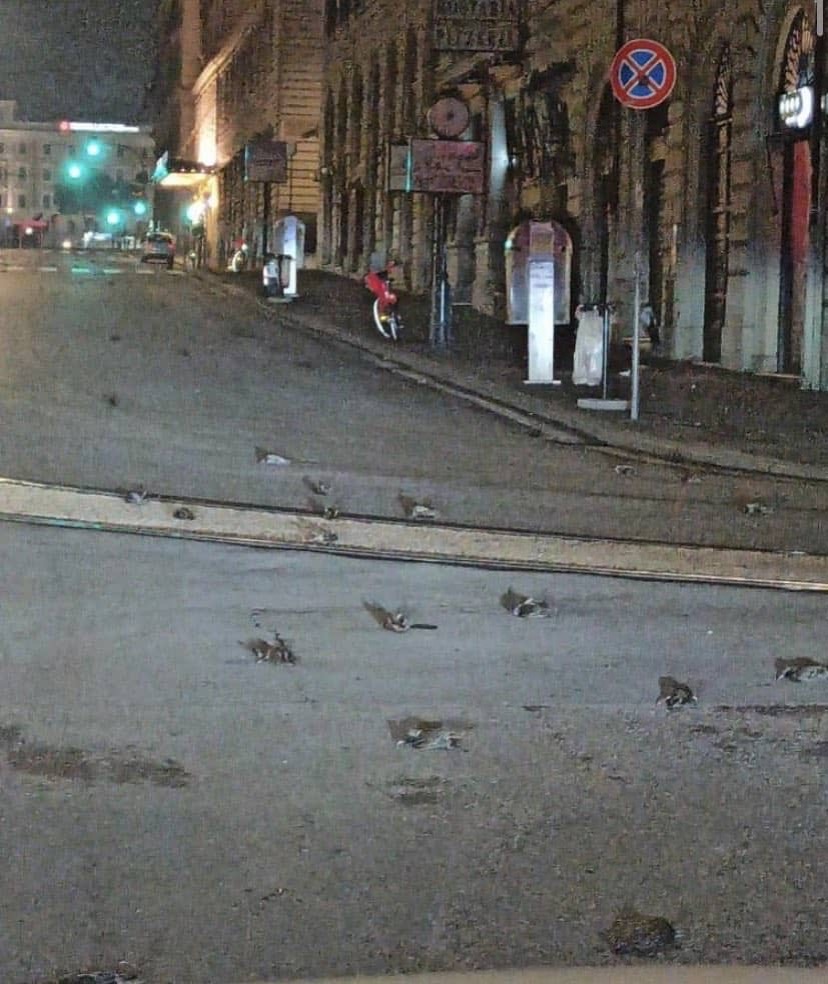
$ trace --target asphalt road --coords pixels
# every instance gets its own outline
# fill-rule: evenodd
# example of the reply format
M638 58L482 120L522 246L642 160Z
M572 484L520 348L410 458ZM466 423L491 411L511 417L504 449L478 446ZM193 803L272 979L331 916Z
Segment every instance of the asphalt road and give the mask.
M826 959L825 764L828 735L828 683L775 683L774 658L822 654L825 599L817 596L406 565L9 524L0 526L0 771L3 793L0 815L0 979L15 984L41 984L63 974L130 961L148 984L184 984L437 969L614 963L604 934L624 906L671 921L680 943L654 958L663 963L734 962L813 964ZM438 721L461 742L448 750L400 746L390 725L409 717ZM238 642L277 630L292 645L298 664L260 663ZM550 600L552 617L525 621L506 614L498 599L509 586ZM663 673L692 685L699 704L671 712L655 702ZM382 630L363 605L367 600L438 628L395 634Z
M818 484L687 471L667 465L632 461L632 473L618 474L619 459L591 448L549 442L456 399L386 373L354 351L296 333L264 317L254 306L207 289L181 271L140 269L130 257L102 253L86 256L34 251L0 253L0 476L109 489L143 486L157 493L305 509L313 505L307 479L323 478L334 486L330 499L348 514L402 517L400 494L432 502L446 522L585 535L820 552L828 551L828 531L824 519L828 489ZM287 467L256 463L256 446L289 458ZM748 516L744 506L754 501L764 509ZM336 317L336 298L331 298L331 319Z

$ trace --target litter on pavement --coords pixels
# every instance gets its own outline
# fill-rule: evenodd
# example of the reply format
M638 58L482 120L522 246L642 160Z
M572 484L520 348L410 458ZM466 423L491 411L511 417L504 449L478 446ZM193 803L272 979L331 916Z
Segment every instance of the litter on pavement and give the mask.
M619 475L628 476L635 474L635 470L634 466L627 464L617 464L614 469L615 473Z
M195 513L187 507L178 507L173 513L173 517L180 520L195 520Z

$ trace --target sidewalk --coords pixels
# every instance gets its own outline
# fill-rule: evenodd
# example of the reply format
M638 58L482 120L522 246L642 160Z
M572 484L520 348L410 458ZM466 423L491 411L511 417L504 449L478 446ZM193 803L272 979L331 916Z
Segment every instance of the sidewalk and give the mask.
M686 362L642 359L640 421L634 424L626 413L581 410L576 406L578 397L600 395L600 388L574 387L571 382L573 338L559 338L556 369L563 383L559 386L526 387L526 328L507 326L469 307L455 308L454 344L450 353L435 353L428 348L429 298L403 296L401 302L406 328L405 342L395 346L383 341L373 329L370 316L370 297L360 281L317 270L303 270L300 275L300 297L290 304L275 304L260 297L260 272L197 274L238 294L246 294L281 321L318 332L328 333L435 381L459 387L544 424L565 428L589 441L628 452L679 462L828 482L828 445L824 439L828 422L828 393L801 391L795 381L733 372ZM629 379L618 376L626 354L612 352L610 396L625 398L629 396Z

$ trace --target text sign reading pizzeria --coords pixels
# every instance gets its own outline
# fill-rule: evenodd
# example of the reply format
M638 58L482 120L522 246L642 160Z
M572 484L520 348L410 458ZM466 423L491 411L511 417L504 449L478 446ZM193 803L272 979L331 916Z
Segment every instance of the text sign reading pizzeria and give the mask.
M519 47L519 0L434 0L434 17L433 48L438 51L513 52Z
M615 98L627 108L642 110L650 109L661 104L670 96L676 81L676 65L673 56L664 45L649 39L634 39L623 45L615 55L610 70L610 81Z

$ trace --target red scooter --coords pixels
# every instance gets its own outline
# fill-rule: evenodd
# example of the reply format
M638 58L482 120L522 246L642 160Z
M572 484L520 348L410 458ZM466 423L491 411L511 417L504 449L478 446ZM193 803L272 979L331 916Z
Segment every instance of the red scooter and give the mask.
M373 305L373 318L375 326L381 335L388 340L399 341L402 330L402 323L398 310L398 298L391 288L391 284L395 263L391 260L383 270L369 272L364 278L364 285L375 297Z

